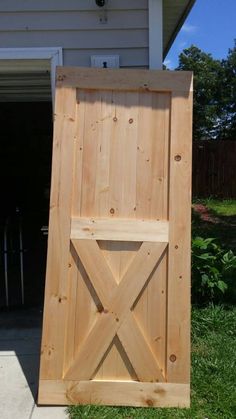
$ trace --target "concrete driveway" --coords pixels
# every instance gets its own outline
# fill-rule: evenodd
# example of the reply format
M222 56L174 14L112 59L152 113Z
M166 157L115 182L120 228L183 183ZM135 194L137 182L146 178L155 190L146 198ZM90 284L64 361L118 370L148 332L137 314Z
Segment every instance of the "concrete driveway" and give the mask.
M0 313L0 419L63 419L67 418L65 407L39 407L36 405L38 382L39 360L41 332L41 313L36 310L26 310L22 311L6 313Z

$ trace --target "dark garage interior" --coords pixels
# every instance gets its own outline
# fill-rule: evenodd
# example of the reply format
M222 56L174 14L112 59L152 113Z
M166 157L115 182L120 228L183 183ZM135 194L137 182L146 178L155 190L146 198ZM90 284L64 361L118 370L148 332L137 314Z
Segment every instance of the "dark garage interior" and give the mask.
M20 307L41 307L43 303L46 261L47 236L42 228L48 225L52 143L52 107L51 102L8 102L0 104L0 134L1 142L0 165L1 190L0 221L0 306L2 310Z

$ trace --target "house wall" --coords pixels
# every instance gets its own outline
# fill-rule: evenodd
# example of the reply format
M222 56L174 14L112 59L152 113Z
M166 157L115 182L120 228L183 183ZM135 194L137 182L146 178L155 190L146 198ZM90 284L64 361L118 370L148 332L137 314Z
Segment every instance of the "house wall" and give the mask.
M0 48L37 47L46 47L61 46L63 50L63 65L90 66L90 56L94 54L120 54L120 67L147 67L149 62L148 43L148 0L109 0L105 11L97 7L94 0L0 0ZM99 22L104 16L108 17L106 23Z

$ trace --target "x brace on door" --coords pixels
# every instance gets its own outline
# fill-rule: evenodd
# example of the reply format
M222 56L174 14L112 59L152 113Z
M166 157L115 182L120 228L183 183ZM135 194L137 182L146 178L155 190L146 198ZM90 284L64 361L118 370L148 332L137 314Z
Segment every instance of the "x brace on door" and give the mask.
M83 343L73 362L65 374L64 378L70 380L90 380L94 375L99 364L103 358L116 333L140 381L163 382L165 378L149 345L136 322L132 313L132 307L140 294L153 271L160 262L168 243L163 243L143 242L141 246L121 280L120 284L117 283L96 240L80 240L72 239L72 243L103 306L100 317L92 329ZM96 357L91 349L95 347L96 353Z

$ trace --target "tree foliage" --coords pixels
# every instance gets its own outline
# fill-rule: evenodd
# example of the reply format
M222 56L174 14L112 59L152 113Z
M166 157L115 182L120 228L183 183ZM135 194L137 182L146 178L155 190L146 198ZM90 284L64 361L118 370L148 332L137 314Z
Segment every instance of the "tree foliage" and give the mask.
M179 57L179 65L177 70L189 70L194 72L194 102L193 125L193 135L194 139L236 139L236 41L234 48L229 50L227 58L223 60L214 59L211 54L206 53L193 45L190 48L183 50Z
M236 140L236 39L235 41L234 48L229 50L228 56L226 60L222 60L222 64L224 76L224 83L221 83L220 89L221 93L222 119L221 132L221 138L232 139Z

